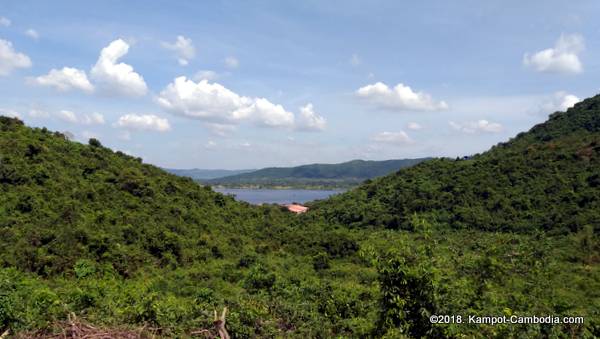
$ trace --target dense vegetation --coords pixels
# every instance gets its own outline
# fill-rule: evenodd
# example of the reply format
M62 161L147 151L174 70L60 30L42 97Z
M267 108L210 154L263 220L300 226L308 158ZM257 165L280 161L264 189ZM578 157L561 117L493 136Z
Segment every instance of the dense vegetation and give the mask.
M293 167L280 168L276 167L266 168L251 172L203 181L210 185L229 187L248 187L271 188L275 187L292 188L347 188L356 186L365 180L390 174L400 169L412 166L429 158L420 158L418 159L411 159L376 161L355 160L337 164L312 164Z
M164 168L164 170L172 174L189 177L195 180L204 180L220 178L239 174L252 172L256 170L251 169L245 170L235 170L213 169L172 169Z
M18 119L0 118L0 330L29 335L50 333L71 314L102 327L156 328L162 337L190 336L193 330L211 327L212 309L229 306L227 327L233 338L266 337L372 337L591 338L600 336L600 300L599 179L600 97L586 100L565 113L555 113L548 122L468 160L435 159L370 182L344 194L312 205L311 212L296 217L275 206L250 206L196 184L192 179L174 176L130 156L107 149L95 138L86 145L70 142L62 134L26 127ZM431 314L498 316L503 315L550 315L586 317L584 324L526 324L520 325L430 324Z

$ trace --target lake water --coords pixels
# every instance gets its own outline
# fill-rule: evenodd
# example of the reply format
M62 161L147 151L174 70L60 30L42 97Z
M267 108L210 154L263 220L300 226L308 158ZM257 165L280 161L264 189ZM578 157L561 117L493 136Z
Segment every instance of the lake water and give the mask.
M314 200L320 199L324 199L332 195L344 192L340 190L307 190L285 189L240 189L212 188L216 191L225 194L230 194L235 195L236 200L246 201L252 204L271 203L280 204L299 203L303 203Z

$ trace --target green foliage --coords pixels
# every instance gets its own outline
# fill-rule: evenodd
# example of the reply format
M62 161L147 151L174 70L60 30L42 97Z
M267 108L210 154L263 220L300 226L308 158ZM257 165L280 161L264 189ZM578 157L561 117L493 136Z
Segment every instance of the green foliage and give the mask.
M93 275L96 271L95 263L89 260L83 259L81 259L76 262L73 269L76 277L82 279L80 278L85 278Z
M416 338L428 336L440 337L439 333L435 329L429 319L431 315L437 314L438 308L435 299L435 290L431 270L421 266L412 267L408 266L404 258L392 255L380 263L378 269L382 296L380 309L379 332L392 328Z
M244 280L244 287L248 290L252 292L256 292L262 290L267 290L272 288L275 283L276 279L275 274L271 272L261 264L257 264L253 266L247 274Z

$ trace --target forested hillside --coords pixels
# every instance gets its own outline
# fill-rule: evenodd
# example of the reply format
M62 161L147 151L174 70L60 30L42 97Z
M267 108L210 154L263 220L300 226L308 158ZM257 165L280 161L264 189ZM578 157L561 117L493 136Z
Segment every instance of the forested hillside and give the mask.
M345 188L355 186L368 179L386 175L403 168L412 166L429 158L421 158L419 159L411 159L376 161L355 160L337 164L313 164L294 167L278 167L266 168L251 172L205 181L207 184L231 187L242 187L247 186L270 187L282 186L287 187L308 187Z
M323 216L327 221L355 227L380 226L393 229L411 229L410 220L415 214L431 222L443 224L456 229L478 229L492 231L508 231L525 232L548 231L552 234L575 232L588 225L593 226L598 233L600 228L600 95L577 104L566 112L555 112L547 122L541 124L507 142L499 144L486 152L467 159L438 159L425 162L411 168L401 170L392 175L370 181L357 189L313 206L314 213Z
M27 338L71 333L75 320L109 331L122 331L148 337L192 337L213 326L212 310L229 307L226 326L233 338L429 337L434 338L563 338L600 336L600 285L599 194L600 96L586 100L510 141L467 160L434 159L369 182L355 189L325 201L313 203L308 214L291 215L278 206L252 206L214 192L188 178L181 178L119 152L111 151L92 138L87 145L69 141L59 133L26 127L17 119L0 117L0 332ZM584 324L431 324L430 315L523 316L584 316Z

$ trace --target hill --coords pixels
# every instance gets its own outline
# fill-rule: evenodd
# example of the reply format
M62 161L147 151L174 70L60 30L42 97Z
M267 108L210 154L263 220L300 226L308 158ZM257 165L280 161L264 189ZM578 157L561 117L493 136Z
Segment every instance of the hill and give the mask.
M358 272L374 270L349 262L359 247L353 235L318 224L300 226L300 219L279 206L251 206L202 186L191 179L170 174L137 158L105 148L97 139L90 139L87 145L71 141L61 133L26 126L19 119L0 117L0 334L17 333L22 337L50 337L72 331L72 314L82 321L113 328L145 333L154 328L148 337L192 337L191 332L213 327L212 309L228 306L227 328L234 337L271 337L286 332L296 337L310 337L319 330L342 335L353 330L340 318L330 319L317 309L325 302L325 291L356 294L365 292L369 299L354 308L352 318L360 318L375 311L377 299L370 297L374 290L371 286L358 286ZM314 259L330 268L334 260L354 266L352 276L323 278L313 266ZM312 295L308 305L306 295Z
M552 114L547 122L534 126L529 132L520 134L508 142L498 144L490 150L468 159L438 159L427 161L385 177L370 181L356 189L313 206L313 212L323 217L329 222L358 227L380 226L393 229L411 229L410 219L415 215L433 222L448 225L455 229L479 229L491 231L506 231L529 232L541 230L557 233L575 232L590 224L600 231L600 141L600 95L579 103L567 111Z
M189 177L195 180L206 180L220 178L240 174L256 171L254 169L244 170L235 170L213 169L196 169L198 168L190 169L176 169L162 168L167 172L177 175L182 176Z
M242 187L247 186L270 187L280 186L289 187L312 187L345 188L358 185L364 180L389 174L399 169L412 166L429 158L422 158L418 159L411 159L376 161L355 160L337 164L312 164L293 167L276 167L266 168L251 172L205 181L206 184L230 187Z

